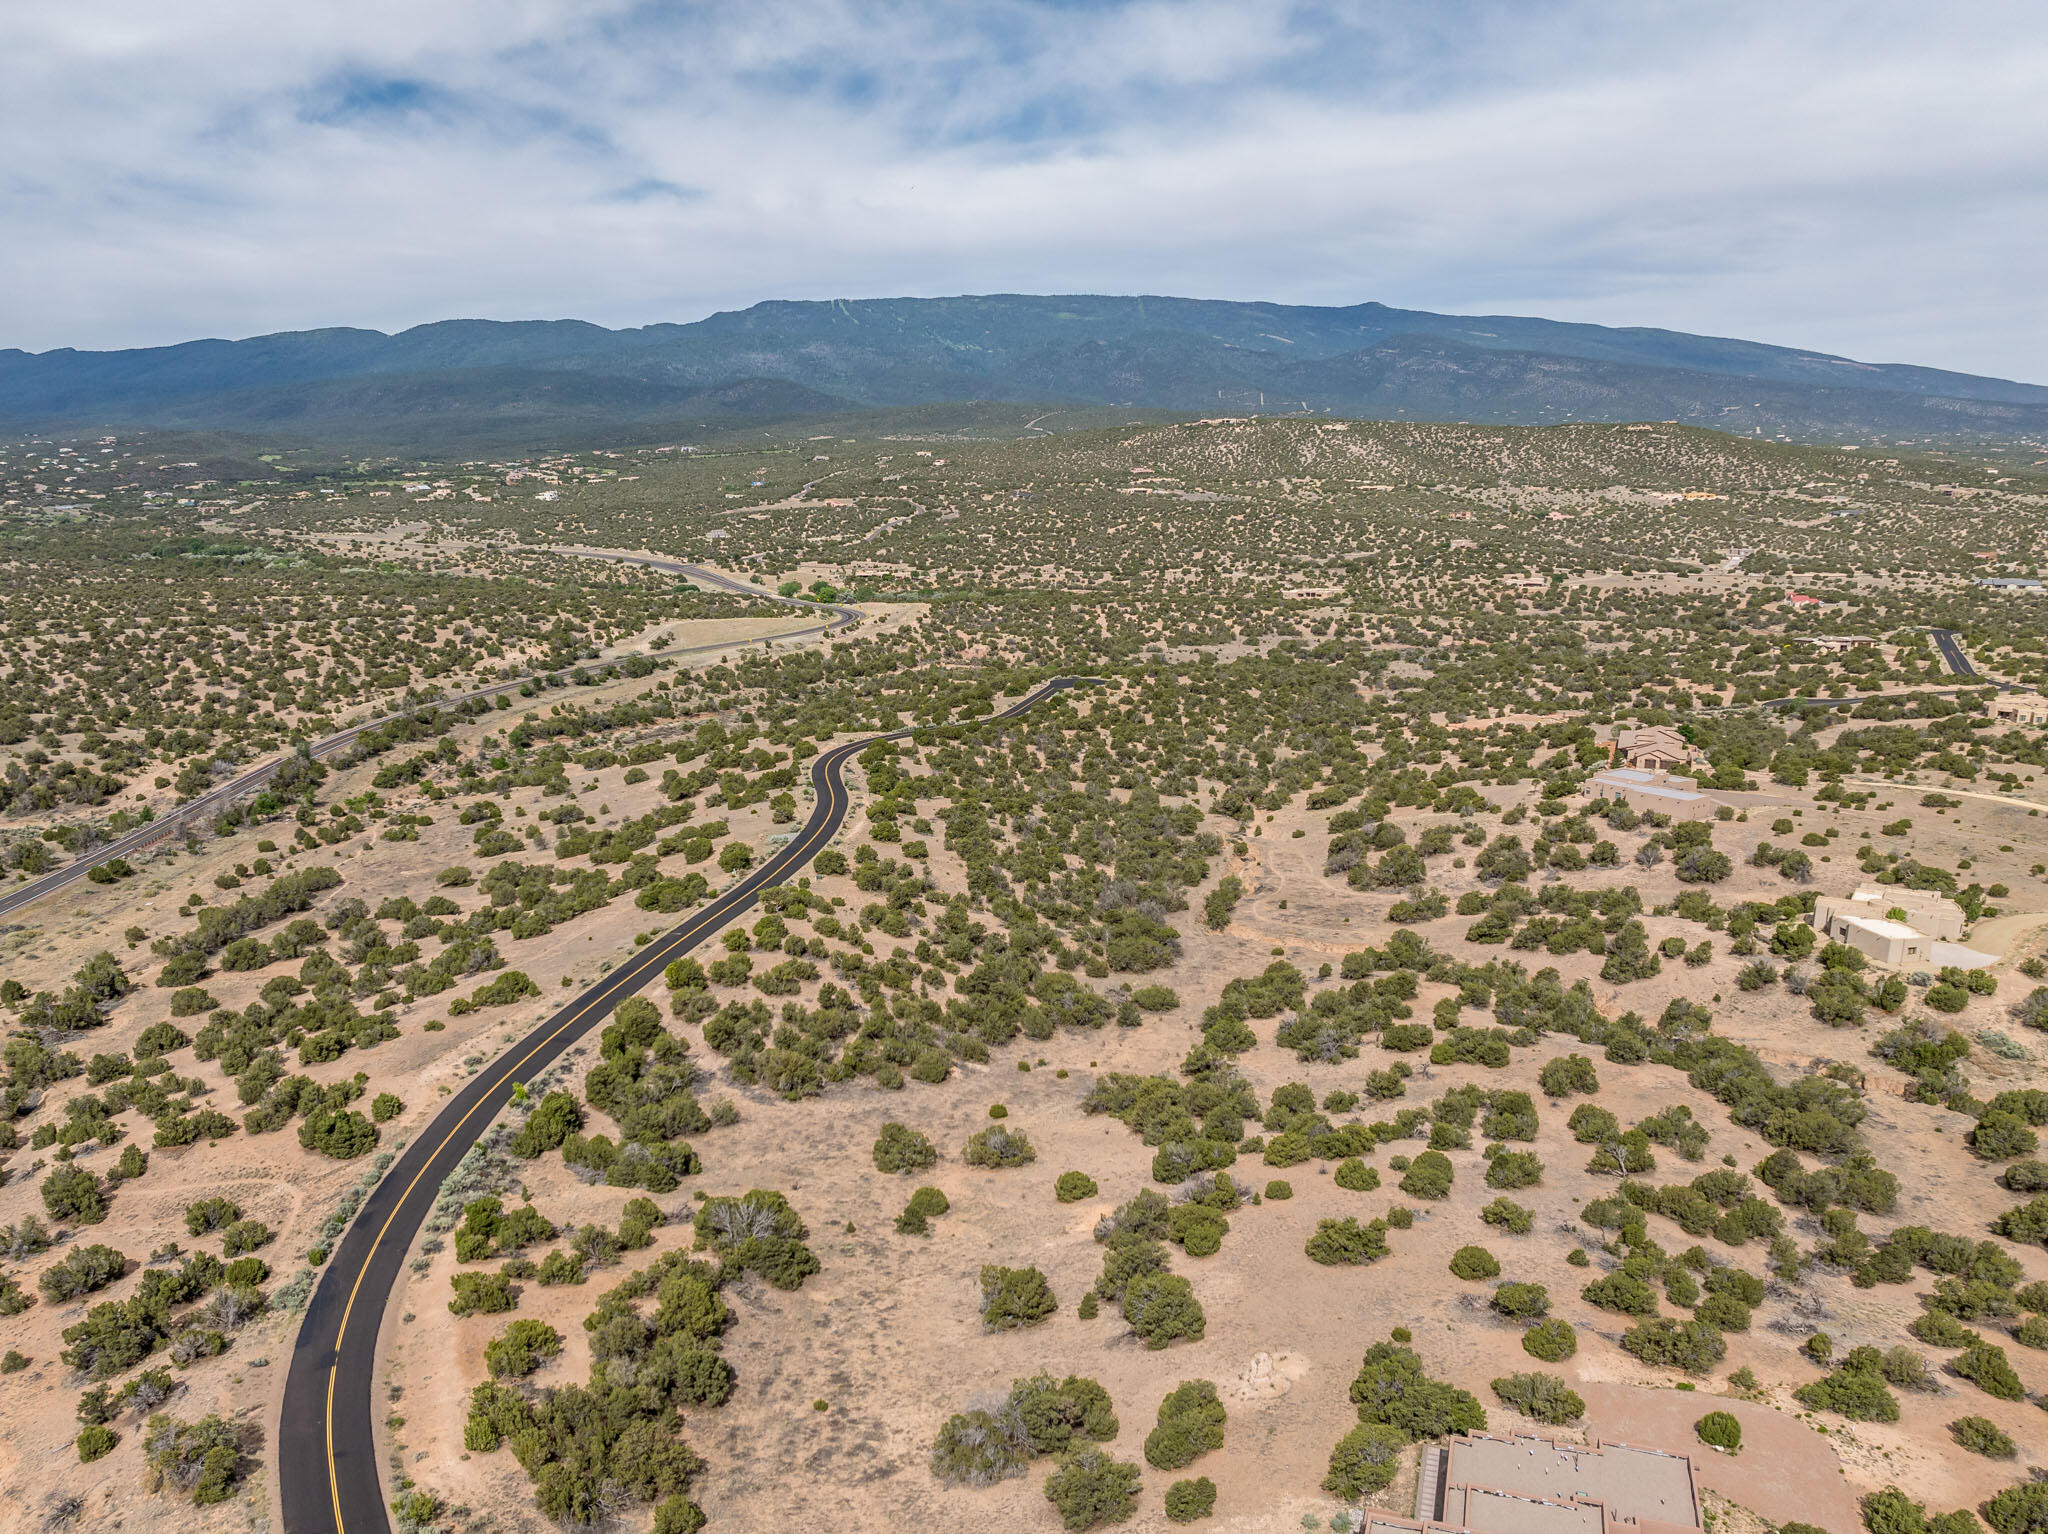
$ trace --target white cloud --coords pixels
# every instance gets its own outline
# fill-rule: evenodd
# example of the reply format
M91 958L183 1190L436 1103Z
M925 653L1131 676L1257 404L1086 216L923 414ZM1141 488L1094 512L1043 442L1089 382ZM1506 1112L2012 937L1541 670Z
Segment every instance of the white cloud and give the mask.
M688 318L769 297L1093 290L1502 311L1737 334L1865 356L2040 378L2047 332L2034 269L2048 214L2048 14L2033 6L1813 3L1622 14L1609 5L1125 4L786 3L744 7L502 0L266 4L205 0L175 7L85 0L0 16L0 115L10 153L0 177L0 344L112 346L341 323L391 328L454 315L585 317L613 325Z

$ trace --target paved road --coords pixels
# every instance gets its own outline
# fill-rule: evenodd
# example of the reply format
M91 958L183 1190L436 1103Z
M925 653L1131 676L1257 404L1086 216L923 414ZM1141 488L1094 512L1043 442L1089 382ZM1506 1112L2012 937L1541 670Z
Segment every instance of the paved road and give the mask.
M90 867L117 858L127 858L188 828L206 824L235 803L253 797L275 776L287 757L278 757L262 764L140 828L56 870L0 894L0 918L12 914L83 879ZM860 620L857 608L785 598L700 567L657 557L622 554L577 555L642 565L681 574L699 583L781 605L829 611L833 616L824 622L771 637L778 639L795 639L834 631ZM431 700L412 709L366 721L312 743L308 748L314 759L324 759L346 750L367 730L428 707L449 707L514 691L541 673L532 673L467 692ZM664 657L738 648L738 641L665 650ZM628 657L614 655L597 666Z
M1929 630L1934 645L1952 674L1961 677L1975 678L1979 675L1961 644L1961 637L1957 632L1938 628Z
M529 1080L610 1015L616 1004L650 983L670 961L688 952L754 903L762 887L785 882L831 840L847 813L843 764L877 739L897 739L912 733L906 729L833 747L815 758L811 773L816 803L800 833L761 866L547 1019L471 1079L402 1153L365 1202L322 1274L303 1321L290 1364L278 1433L280 1491L285 1534L389 1534L381 1467L374 1449L374 1362L377 1337L389 1294L447 1176L511 1098L512 1083ZM1089 679L1059 678L994 717L1009 718Z

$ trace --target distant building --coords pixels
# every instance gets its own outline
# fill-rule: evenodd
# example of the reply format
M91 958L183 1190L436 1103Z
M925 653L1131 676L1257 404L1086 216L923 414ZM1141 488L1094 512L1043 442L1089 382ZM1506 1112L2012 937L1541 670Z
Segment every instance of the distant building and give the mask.
M2029 592L2038 592L2044 590L2044 583L2038 579L2003 577L1988 577L1979 579L1975 582L1979 587L1995 590Z
M1367 1508L1361 1534L1416 1534L1417 1530L1468 1531L1472 1534L1695 1534L1702 1526L1701 1501L1691 1460L1685 1455L1615 1443L1569 1444L1532 1436L1497 1437L1478 1434L1453 1436L1440 1447L1424 1447L1414 1517L1408 1520Z
M2039 692L2013 692L1993 695L1984 705L1984 714L1992 721L2040 726L2048 724L2048 698Z
M1952 943L1961 938L1966 919L1961 907L1949 899L1923 891L1863 887L1846 897L1824 895L1817 900L1812 924L1827 939L1855 948L1879 963L1895 967L1936 962L1935 945Z
M1785 589L1784 599L1789 606L1824 605L1822 599L1790 589Z
M1878 642L1876 638L1868 636L1840 635L1823 635L1819 636L1802 636L1805 642L1826 653L1839 653L1876 646Z
M1695 820L1708 818L1721 807L1721 802L1698 791L1697 778L1630 767L1605 769L1588 780L1585 791L1594 796L1621 800L1639 813L1662 813L1676 820Z

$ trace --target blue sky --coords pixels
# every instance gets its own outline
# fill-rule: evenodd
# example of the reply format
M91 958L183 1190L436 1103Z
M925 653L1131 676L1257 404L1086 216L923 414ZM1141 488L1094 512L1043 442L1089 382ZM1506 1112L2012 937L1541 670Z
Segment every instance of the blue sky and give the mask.
M692 4L679 0L261 0L75 0L0 13L0 347L126 346L342 324L392 329L448 316L582 318L613 326L685 319L770 298L1026 291L1140 292L1514 313L1702 331L2048 382L2048 315L2039 275L2048 206L2048 11L2037 3L1578 4L1004 0Z

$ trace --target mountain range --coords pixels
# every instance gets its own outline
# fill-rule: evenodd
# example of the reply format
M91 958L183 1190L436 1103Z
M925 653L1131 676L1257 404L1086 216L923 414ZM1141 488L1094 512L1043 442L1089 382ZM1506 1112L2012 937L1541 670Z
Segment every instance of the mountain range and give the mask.
M2048 441L2048 387L1672 331L1396 309L1375 303L1333 308L1155 297L993 295L956 298L765 302L691 323L613 330L580 321L446 320L397 333L332 328L105 352L0 350L0 430L143 426L230 431L417 450L560 440L628 427L840 415L853 411L970 400L1226 414L1314 412L1361 418L1525 424L1668 419L1753 436L1891 443Z

